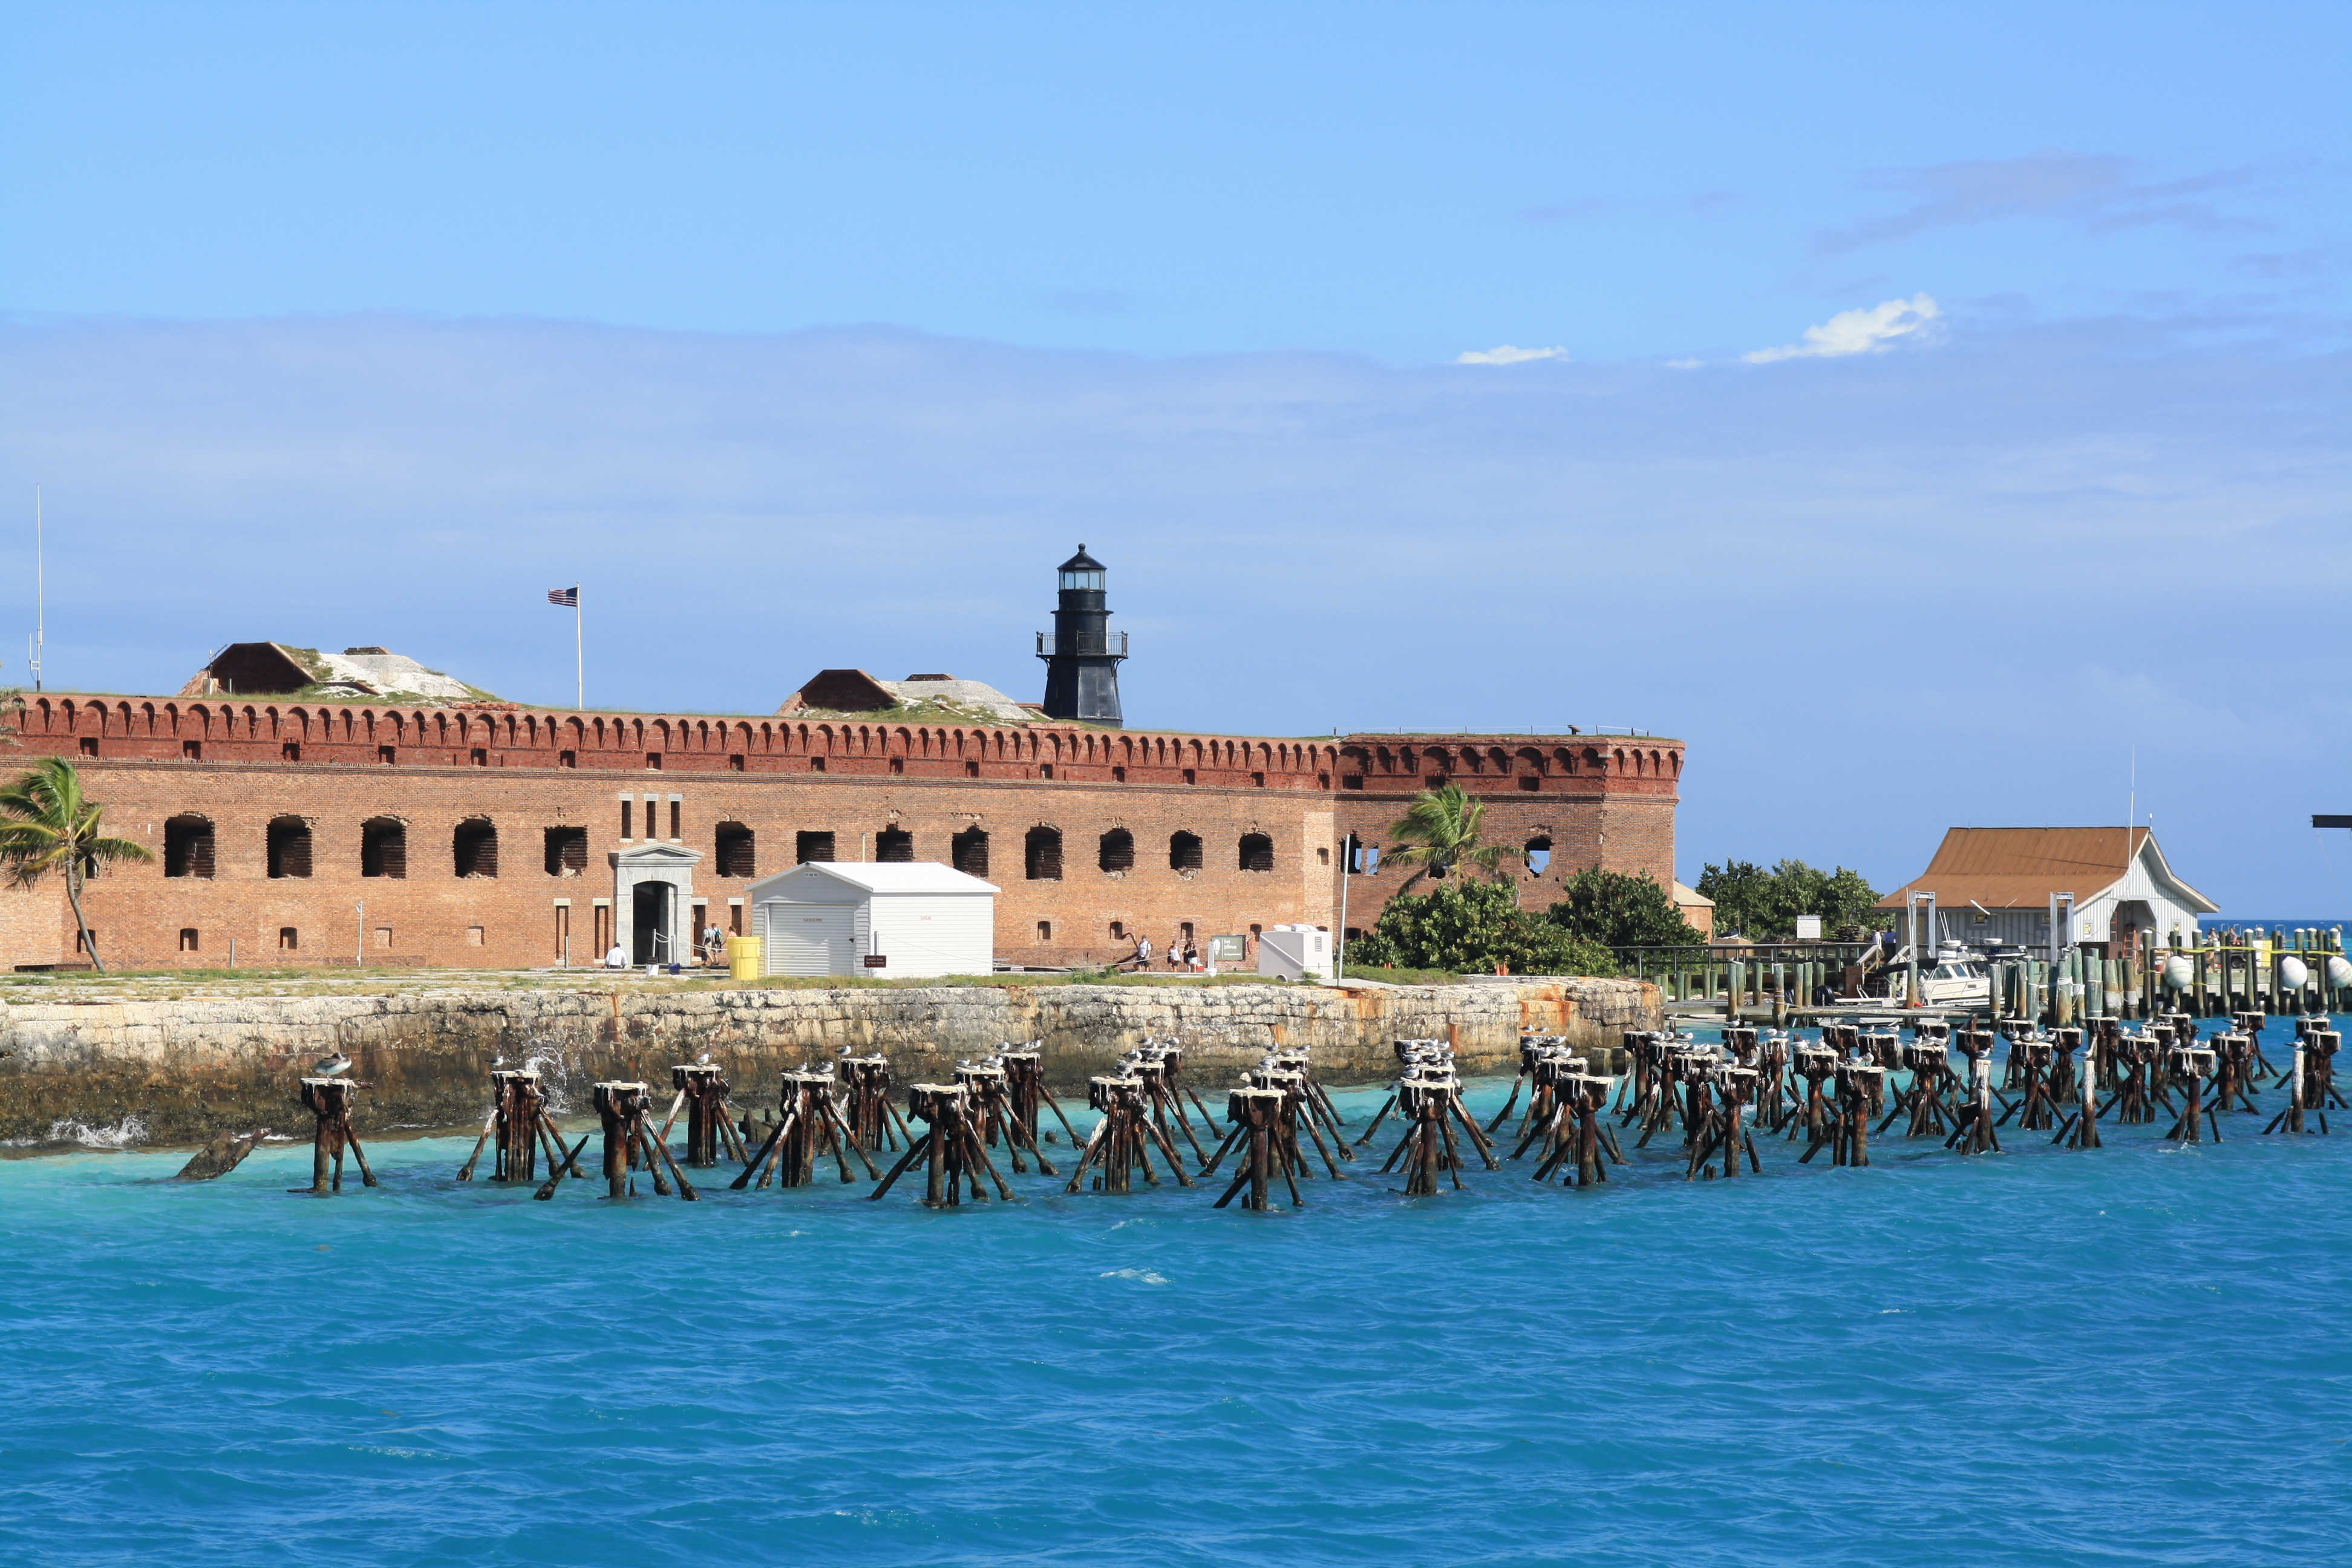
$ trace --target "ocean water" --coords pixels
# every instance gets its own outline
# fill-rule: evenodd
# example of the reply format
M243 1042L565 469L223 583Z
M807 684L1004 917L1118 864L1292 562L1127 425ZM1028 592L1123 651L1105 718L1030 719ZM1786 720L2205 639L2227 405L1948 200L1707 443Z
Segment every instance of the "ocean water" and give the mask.
M2227 1119L2221 1144L2167 1145L2158 1127L2105 1128L2106 1148L2075 1152L2005 1128L2008 1153L1969 1160L1887 1136L1865 1170L1795 1165L1796 1145L1765 1142L1763 1176L1685 1184L1673 1152L1653 1149L1591 1192L1532 1184L1524 1166L1468 1173L1469 1191L1408 1202L1365 1161L1294 1213L1213 1212L1213 1189L1069 1197L1033 1174L1017 1202L928 1212L905 1187L873 1204L864 1184L613 1204L570 1182L554 1201L451 1177L472 1139L374 1144L382 1188L308 1198L308 1147L267 1149L219 1183L168 1184L184 1154L93 1153L0 1162L0 1559L11 1564L883 1563L2345 1564L2352 1552L2352 1115L2329 1138L2257 1137L2257 1118ZM1377 1101L1370 1090L1342 1095L1359 1128ZM1491 1114L1506 1089L1494 1079L1472 1095Z

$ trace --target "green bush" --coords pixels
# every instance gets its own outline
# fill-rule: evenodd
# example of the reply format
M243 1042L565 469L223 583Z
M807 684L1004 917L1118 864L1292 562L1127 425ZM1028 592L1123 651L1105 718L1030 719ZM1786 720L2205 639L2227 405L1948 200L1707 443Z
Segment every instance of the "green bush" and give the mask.
M1706 939L1685 921L1664 889L1648 877L1589 868L1578 873L1564 884L1565 897L1547 909L1544 916L1572 936L1607 947L1702 944Z
M1397 897L1389 903L1373 930L1349 945L1349 958L1363 966L1491 973L1499 963L1510 973L1613 976L1619 973L1612 956L1601 945L1577 939L1546 918L1520 910L1514 887L1507 883L1449 879L1427 895Z
M1769 870L1751 863L1729 860L1722 868L1706 864L1696 889L1716 902L1714 930L1717 937L1737 934L1757 941L1794 938L1796 916L1808 913L1822 916L1823 935L1832 941L1859 942L1884 919L1872 910L1879 897L1859 872L1843 867L1826 873L1796 859L1783 859Z

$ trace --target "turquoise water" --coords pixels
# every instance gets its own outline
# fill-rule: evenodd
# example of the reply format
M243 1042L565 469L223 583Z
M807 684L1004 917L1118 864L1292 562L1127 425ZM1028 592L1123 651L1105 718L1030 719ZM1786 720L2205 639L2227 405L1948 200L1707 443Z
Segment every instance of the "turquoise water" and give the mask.
M1866 1170L1797 1167L1792 1145L1764 1143L1765 1175L1686 1185L1673 1153L1653 1150L1588 1193L1473 1170L1469 1192L1408 1203L1361 1163L1352 1182L1314 1184L1304 1213L1213 1212L1202 1190L1069 1197L1031 1175L1019 1203L928 1212L904 1189L874 1205L860 1185L612 1204L571 1183L555 1201L450 1179L471 1139L376 1145L383 1187L320 1201L283 1191L307 1180L308 1149L272 1148L214 1184L168 1184L184 1154L87 1154L0 1163L0 1560L15 1564L863 1563L2342 1563L2352 1561L2352 1116L2329 1138L2263 1138L2241 1116L2220 1145L2169 1146L2158 1127L2107 1128L2105 1149L2075 1152L2004 1130L2011 1153L1969 1161L1888 1136Z

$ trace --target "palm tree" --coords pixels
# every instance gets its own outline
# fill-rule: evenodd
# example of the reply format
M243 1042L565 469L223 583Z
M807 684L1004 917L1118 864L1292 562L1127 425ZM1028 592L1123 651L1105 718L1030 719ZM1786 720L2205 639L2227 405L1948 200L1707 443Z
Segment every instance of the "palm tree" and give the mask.
M105 863L152 861L153 854L135 842L101 835L102 807L85 799L77 769L66 760L51 756L0 791L0 865L16 886L30 889L49 872L62 870L82 946L98 970L103 971L79 897L84 880Z
M1404 816L1391 826L1390 836L1398 842L1390 854L1397 862L1419 868L1398 889L1402 893L1425 876L1441 878L1458 866L1474 866L1493 875L1503 849L1499 847L1480 844L1483 805L1453 782L1416 794Z

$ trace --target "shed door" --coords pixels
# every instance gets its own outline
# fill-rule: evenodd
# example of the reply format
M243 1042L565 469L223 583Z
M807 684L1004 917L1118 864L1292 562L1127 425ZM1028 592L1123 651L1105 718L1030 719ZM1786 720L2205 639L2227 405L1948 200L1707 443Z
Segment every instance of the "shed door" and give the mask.
M767 917L764 946L765 972L771 974L798 976L850 974L856 968L851 906L771 903L764 906Z

